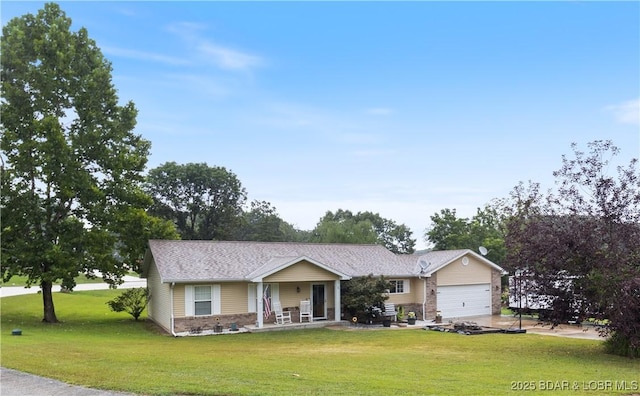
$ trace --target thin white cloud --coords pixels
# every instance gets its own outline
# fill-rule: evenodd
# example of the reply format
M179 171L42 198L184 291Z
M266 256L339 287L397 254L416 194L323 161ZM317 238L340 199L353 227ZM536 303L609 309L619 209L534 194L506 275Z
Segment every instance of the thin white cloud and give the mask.
M260 57L218 45L208 41L204 40L196 47L200 54L209 59L213 63L222 69L227 70L247 70L261 65L263 62Z
M379 144L382 140L379 135L370 133L345 133L339 138L343 143L352 144L364 145Z
M179 22L167 26L166 30L175 34L186 42L188 48L192 50L194 55L204 62L215 65L221 69L225 70L242 71L248 71L252 69L264 65L264 60L262 57L234 48L217 43L204 37L204 32L207 27L202 24L187 22Z
M613 114L617 122L625 124L640 125L640 98L632 100L613 105L606 106L605 109Z
M118 4L118 7L115 8L115 11L120 14L129 17L134 17L138 15L138 13L133 9L129 7L123 7L119 6L122 4Z
M115 47L103 46L102 50L105 54L116 57L121 57L145 61L154 62L177 66L186 65L191 64L188 60L176 57L168 56L160 54L148 52Z
M392 156L396 154L396 150L380 149L363 149L359 150L353 151L353 155L356 157L365 158L387 158Z
M370 115L383 116L391 115L394 111L394 110L390 108L380 107L375 107L377 108L372 108L366 109L366 113Z

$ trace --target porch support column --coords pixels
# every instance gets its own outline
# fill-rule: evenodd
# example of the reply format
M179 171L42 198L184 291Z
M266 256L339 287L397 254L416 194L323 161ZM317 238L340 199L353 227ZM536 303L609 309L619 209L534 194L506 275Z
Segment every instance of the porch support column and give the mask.
M334 311L335 315L334 320L336 321L340 321L341 319L341 282L339 279L334 281L334 287L335 307Z
M261 281L257 283L256 288L257 310L257 328L262 328L263 326L264 311L263 298L263 282Z

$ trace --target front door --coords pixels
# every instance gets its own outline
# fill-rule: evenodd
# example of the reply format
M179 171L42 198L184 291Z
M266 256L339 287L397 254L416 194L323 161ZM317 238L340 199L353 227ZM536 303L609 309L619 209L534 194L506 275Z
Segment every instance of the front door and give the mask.
M312 295L313 315L314 319L326 319L327 315L326 307L326 303L325 284L312 284Z

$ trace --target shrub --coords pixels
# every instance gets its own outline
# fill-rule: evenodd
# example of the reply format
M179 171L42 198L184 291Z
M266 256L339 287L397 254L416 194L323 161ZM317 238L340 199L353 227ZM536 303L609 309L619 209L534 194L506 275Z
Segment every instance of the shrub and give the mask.
M365 277L354 278L348 281L342 281L342 304L343 312L347 313L352 317L357 317L359 322L369 322L376 317L376 312L381 312L380 308L388 297L386 293L391 285L381 276L376 278L371 274Z
M604 342L604 346L606 353L633 358L640 358L640 348L633 346L628 338L619 334L615 332Z
M147 288L132 288L125 291L120 295L114 299L107 302L111 310L115 312L127 312L137 320L146 307L150 298L149 292Z

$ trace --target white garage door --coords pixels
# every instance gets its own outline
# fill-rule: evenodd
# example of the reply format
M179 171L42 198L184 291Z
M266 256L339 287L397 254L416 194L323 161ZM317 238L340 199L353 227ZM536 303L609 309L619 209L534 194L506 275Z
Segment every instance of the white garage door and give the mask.
M490 284L479 284L475 285L467 285L439 286L437 296L437 310L440 311L443 317L448 318L474 316L491 314L491 291Z

